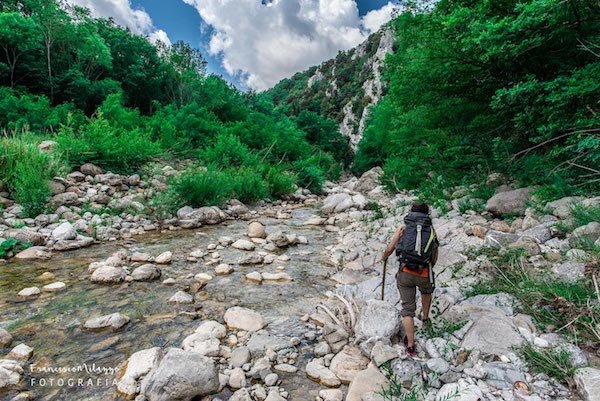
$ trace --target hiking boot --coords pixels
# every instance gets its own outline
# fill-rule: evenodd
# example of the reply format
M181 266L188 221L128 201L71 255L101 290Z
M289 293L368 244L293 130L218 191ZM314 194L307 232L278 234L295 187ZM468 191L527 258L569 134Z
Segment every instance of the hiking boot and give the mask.
M405 349L409 357L415 357L417 354L416 350L416 346L413 345L412 347L405 346L407 347Z

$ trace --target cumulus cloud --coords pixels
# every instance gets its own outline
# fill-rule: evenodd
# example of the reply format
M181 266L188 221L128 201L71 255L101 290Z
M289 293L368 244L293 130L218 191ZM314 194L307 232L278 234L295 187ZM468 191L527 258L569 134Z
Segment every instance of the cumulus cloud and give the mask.
M224 69L231 75L240 76L251 89L262 90L272 86L280 80L308 67L322 62L336 55L338 51L350 49L365 40L369 34L377 30L381 25L389 20L395 6L391 3L378 10L373 10L361 19L355 0L273 0L264 4L259 0L183 0L195 7L205 23L211 26L214 31L209 44L209 52L213 55L221 55Z
M149 14L142 9L133 9L130 0L67 0L70 4L84 7L89 9L94 17L112 18L117 24L127 27L134 33L148 36L149 40L153 42L160 40L165 43L169 44L171 43L166 32L156 29Z

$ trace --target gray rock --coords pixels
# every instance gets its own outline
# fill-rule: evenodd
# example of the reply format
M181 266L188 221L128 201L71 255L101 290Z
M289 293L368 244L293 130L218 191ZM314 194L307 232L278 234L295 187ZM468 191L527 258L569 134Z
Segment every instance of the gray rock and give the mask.
M84 324L84 328L88 330L101 330L108 329L117 330L124 326L130 322L130 318L126 316L119 313L115 313L106 315L86 320Z
M371 359L378 367L389 361L395 359L399 357L398 351L391 346L381 341L377 341L373 347L370 353Z
M177 215L180 220L195 220L201 224L210 225L218 224L224 221L226 217L224 213L217 207L204 207L197 209L193 209L189 207L185 207L178 210Z
M125 370L123 374L117 383L117 391L128 399L132 399L139 391L139 387L138 380L149 373L153 369L157 366L162 353L160 347L156 347L136 352L129 357Z
M496 362L491 362L482 364L482 369L485 374L485 378L488 383L497 388L504 389L512 389L515 382L519 381L526 382L526 378L523 372L519 371L519 369L510 363Z
M290 342L288 338L275 336L265 331L259 331L261 332L256 332L251 335L249 340L247 346L251 353L253 357L263 356L268 349L271 349L273 351L278 351L290 347Z
M531 198L531 194L535 188L531 187L523 188L501 192L498 193L488 200L486 204L486 210L491 213L496 215L515 214L521 214L525 212L526 204Z
M103 169L91 163L86 163L81 166L80 167L79 169L83 174L93 176L91 177L104 173Z
M375 167L362 174L354 188L355 191L364 193L366 194L374 189L380 185L380 178L383 173L383 169L380 167Z
M15 259L31 260L35 259L40 260L47 260L51 258L51 254L46 247L40 246L35 246L24 250L15 255Z
M368 301L361 311L355 327L355 334L358 339L368 339L372 337L386 338L389 339L398 333L401 324L399 311L393 305L386 301L381 301L373 299Z
M446 401L451 399L453 401L479 401L485 399L482 391L474 384L468 384L465 380L461 380L457 383L449 383L444 385L437 393L435 397L435 401Z
M118 283L124 281L126 276L126 273L124 269L120 267L108 266L104 265L99 267L92 273L91 280L92 282L101 283Z
M573 246L577 245L582 242L586 242L593 243L600 238L600 222L591 222L586 225L579 227L574 230L570 239L569 243Z
M60 240L55 243L52 248L58 251L62 251L78 249L86 247L91 245L95 242L93 238L80 235L77 235L76 239L70 240Z
M587 368L579 369L575 372L574 378L577 388L579 392L583 397L584 401L600 401L600 369L591 368Z
M168 301L168 303L173 304L190 304L194 303L194 297L191 295L183 291L177 291Z
M13 340L13 339L9 332L2 328L0 328L0 348L6 348L10 346Z
M21 242L29 243L33 245L40 246L45 244L46 240L44 235L36 231L29 228L20 228L18 229L12 229L7 231L4 235L8 238L12 238Z
M579 262L566 262L558 265L555 265L552 269L553 273L562 281L567 282L575 282L579 280L584 278L586 264Z
M62 206L76 206L82 203L77 194L72 192L67 192L55 195L49 200L50 206L55 210Z
M161 270L156 265L152 264L145 264L138 267L133 271L131 275L134 281L150 281L155 280L160 278L161 274Z
M363 356L359 348L355 346L350 346L348 345L332 359L329 368L340 380L343 384L349 384L356 375L361 371L367 368L369 361L369 359Z
M249 309L240 307L232 307L225 312L224 319L225 322L230 328L248 331L256 331L261 329L266 326L267 323L259 313Z
M438 374L443 374L449 371L450 369L450 365L442 358L432 358L426 361L426 363L428 368L432 371Z
M265 226L261 223L257 221L256 221L249 223L248 230L248 234L247 232L248 237L253 238L266 238L267 235L265 230Z
M193 352L187 352L180 349L170 348L157 368L143 381L141 392L149 401L171 401L175 400L190 401L196 397L200 397L214 393L219 390L219 379L216 367L211 359Z
M573 207L578 203L585 199L581 197L565 197L546 204L546 208L555 216L564 219L571 217Z
M241 367L245 364L250 362L251 356L250 351L247 347L240 347L233 349L231 355L230 362L233 367Z

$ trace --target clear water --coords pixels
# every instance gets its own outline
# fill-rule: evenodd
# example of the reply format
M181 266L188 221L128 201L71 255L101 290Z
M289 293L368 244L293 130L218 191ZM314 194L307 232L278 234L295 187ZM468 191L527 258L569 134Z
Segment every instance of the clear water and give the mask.
M291 247L285 252L292 259L285 263L260 266L235 266L235 272L228 276L214 276L214 266L185 261L193 249L202 249L222 236L241 238L247 230L247 221L234 221L223 225L147 235L130 240L99 244L85 249L55 254L50 261L13 261L0 267L0 326L8 329L14 337L14 345L24 343L34 348L33 365L40 367L64 367L86 365L107 368L116 367L136 351L154 346L179 347L183 339L194 331L203 318L221 321L225 310L235 304L260 311L269 323L268 330L273 333L302 337L305 329L300 317L314 308L326 290L331 289L333 283L326 279L333 271L324 262L327 258L325 247L336 242L336 234L327 232L319 227L299 225L317 210L304 207L294 210L292 220L261 219L269 231L281 230L307 236L310 244ZM31 391L36 400L117 400L111 375L82 372L76 373L43 373L38 370L33 372L26 364L26 375L20 389ZM120 249L147 252L155 256L168 249L174 253L174 263L162 267L163 274L160 280L147 283L134 282L117 285L100 285L91 283L87 271L89 263L104 259ZM199 315L196 320L180 308L168 304L167 300L188 282L187 277L202 272L210 273L214 278L203 290L203 300L194 306ZM130 317L133 321L118 332L89 332L80 330L82 324L88 317L120 312ZM24 287L47 285L36 277L47 271L54 273L57 280L67 283L67 291L57 293L43 294L34 301L19 301L15 295ZM302 371L294 375L283 375L283 387L289 391L292 400L313 400L319 387L306 378ZM283 265L293 282L253 284L247 281L244 276L253 270L275 272L278 265ZM225 263L235 263L244 252L229 248L218 251ZM307 343L301 347L301 360L297 365L302 368L311 351ZM178 284L169 287L160 283L169 276L178 279ZM58 379L84 379L83 385L73 382L58 383ZM10 400L15 393L0 395L0 400ZM8 353L0 349L0 357Z

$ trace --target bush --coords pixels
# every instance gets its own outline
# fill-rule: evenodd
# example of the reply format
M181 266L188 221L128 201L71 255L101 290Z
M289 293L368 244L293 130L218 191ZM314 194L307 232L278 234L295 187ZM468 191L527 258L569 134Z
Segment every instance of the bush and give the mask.
M269 192L268 185L257 171L246 168L238 170L229 170L226 172L232 183L234 197L244 203L253 203L257 201L269 197Z
M280 167L266 166L266 172L263 173L268 186L270 195L275 198L279 198L285 195L292 193L296 190L296 176Z
M212 145L200 151L198 156L207 164L212 164L221 168L226 168L246 166L256 166L259 162L258 157L245 145L240 140L237 136L227 133L217 135Z
M232 195L233 184L231 176L224 172L209 169L207 170L194 170L183 173L171 183L172 189L179 206L189 206L193 207L212 206L222 205Z
M43 212L45 202L52 193L47 182L60 172L62 164L58 156L40 152L36 144L27 138L27 133L21 139L13 138L2 138L0 153L0 178L5 184L16 202L23 206L25 214L32 217Z
M130 130L114 126L99 112L95 118L90 119L88 123L76 130L67 126L62 127L56 139L60 150L65 156L70 166L77 167L85 163L93 163L111 171L121 173L129 173L138 169L145 163L161 153L160 147L157 143L153 142L143 129L135 128Z
M31 246L31 244L22 242L11 238L12 239L7 239L3 241L0 241L0 258L4 258L8 256L8 255L12 253L16 253Z
M536 373L542 373L547 375L564 383L568 383L573 376L576 370L571 361L571 356L568 350L564 349L535 349L532 345L528 344L523 347L521 351L531 370Z
M314 163L314 160L308 159L304 160L300 160L294 163L294 170L298 178L298 185L309 190L314 193L319 193L322 191L322 187L325 180L325 175L319 166Z

